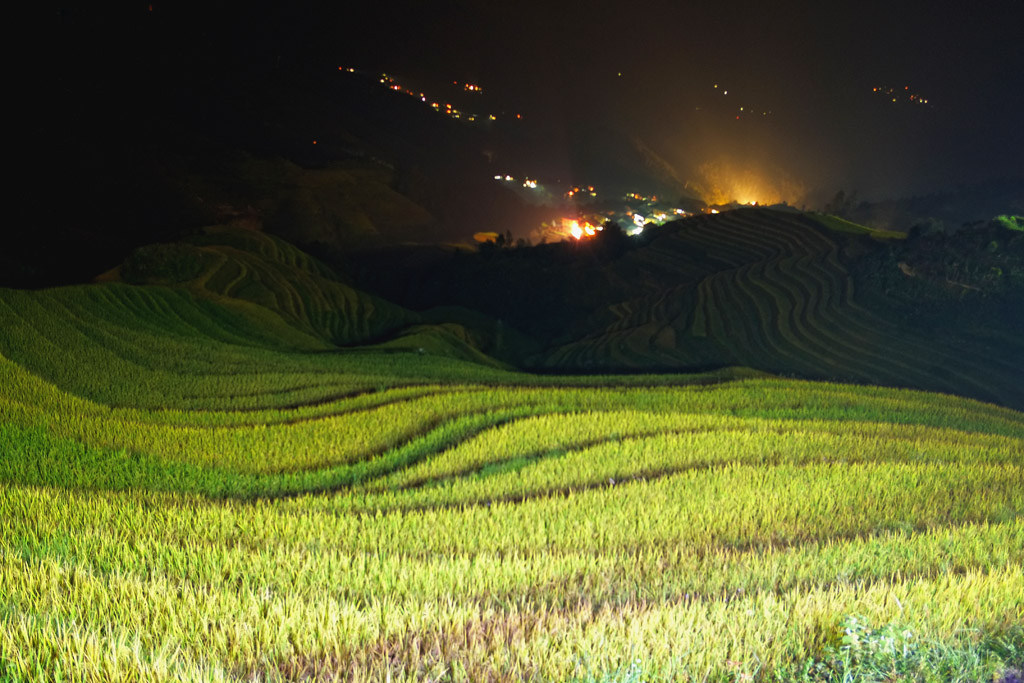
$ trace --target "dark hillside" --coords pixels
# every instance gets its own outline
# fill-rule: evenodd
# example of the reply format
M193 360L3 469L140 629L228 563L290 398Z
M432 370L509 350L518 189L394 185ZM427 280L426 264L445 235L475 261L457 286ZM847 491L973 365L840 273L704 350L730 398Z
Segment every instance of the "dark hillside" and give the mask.
M358 289L323 262L279 238L255 230L213 225L182 242L148 245L133 252L121 266L103 275L102 280L169 287L184 291L198 300L207 300L255 319L255 324L272 337L299 338L303 346L311 342L320 350L376 345L383 349L416 352L466 360L485 365L500 365L480 350L488 345L487 325L476 324L479 316L469 318L472 327L484 330L471 332L462 324L464 316L424 316Z
M829 217L788 211L745 208L649 228L636 239L609 228L590 241L512 248L488 244L475 251L446 246L412 246L346 253L331 267L277 237L243 227L205 229L182 241L139 248L108 278L138 284L168 286L272 323L268 328L326 349L371 345L494 365L498 361L534 371L559 373L686 372L738 366L786 376L942 391L1015 407L1024 406L1024 338L1019 303L1024 295L1024 234L995 221L953 235L912 233L906 240Z
M862 300L886 317L900 319L938 342L964 349L966 353L981 355L1019 367L1024 361L1020 342L1024 334L1024 232L1007 227L1009 222L993 221L969 226L954 233L912 231L908 239L872 253L851 266Z
M799 377L920 388L965 395L1014 406L1024 405L1024 354L1014 302L1019 302L1020 234L994 226L948 241L914 237L904 242L888 235L825 217L762 209L741 209L716 215L695 217L646 231L640 239L613 244L611 239L546 245L529 249L485 249L481 253L435 252L407 260L397 251L365 259L358 280L371 291L420 311L444 303L479 310L528 335L542 352L503 349L505 358L540 371L664 371L738 365ZM928 276L907 277L905 260L919 265Z

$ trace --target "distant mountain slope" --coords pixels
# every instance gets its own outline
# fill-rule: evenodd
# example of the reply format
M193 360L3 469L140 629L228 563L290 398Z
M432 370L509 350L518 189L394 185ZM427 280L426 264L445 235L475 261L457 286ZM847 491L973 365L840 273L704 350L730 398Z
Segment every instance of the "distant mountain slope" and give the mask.
M200 394L241 407L259 406L264 399L237 393L239 377L252 376L277 387L273 400L285 405L317 401L375 387L385 374L393 375L403 363L420 369L463 358L475 372L504 366L480 351L472 335L460 324L442 324L350 286L327 266L282 240L256 231L232 228L212 228L186 242L151 245L135 251L121 267L103 276L105 282L36 291L0 289L0 354L65 390L104 403L144 407L189 405ZM395 359L401 350L413 361L380 362L361 377L348 374L340 381L319 379L317 369L327 361L315 357L376 354ZM184 372L193 378L179 382Z
M899 320L861 306L852 277L840 258L841 242L808 216L764 210L740 210L681 222L626 259L649 263L659 260L678 263L672 279L665 273L644 279L651 293L613 303L607 310L612 321L585 337L559 346L540 360L543 367L622 368L743 365L784 374L959 393L1002 403L1020 405L1024 380L1024 343L1016 360L930 338Z
M248 302L273 311L294 327L334 345L366 343L392 334L405 327L419 322L419 317L401 307L360 291L342 282L329 267L283 240L254 230L214 227L184 242L143 247L132 254L114 276L135 284L159 284L183 287L202 296Z
M548 372L690 371L712 367L743 366L784 375L949 392L1013 406L1024 406L1024 341L1008 327L1014 290L1007 284L1024 260L1011 255L1014 237L975 236L974 242L936 247L827 216L760 208L747 208L696 217L649 229L638 239L600 237L590 243L544 245L535 249L492 250L476 256L452 255L424 261L422 254L390 252L381 260L368 259L360 278L370 290L417 310L444 303L481 310L533 338L534 350L499 349L522 366ZM935 295L948 278L930 275L933 286L900 270L922 258L921 250L931 253L929 273L956 255L958 273L981 273L951 294ZM1006 272L997 291L982 291L982 272ZM911 312L926 305L931 312L927 319ZM977 299L960 297L966 291Z
M437 221L427 210L396 189L396 173L385 164L365 158L305 167L281 158L262 159L248 154L224 152L216 162L196 163L197 169L188 176L188 188L205 207L208 218L254 223L294 243L301 245L317 244L343 248L406 240L424 240L436 237Z
M491 249L476 253L438 248L359 254L346 276L281 239L250 229L215 227L181 242L142 247L106 278L136 285L108 284L35 293L9 291L0 296L0 322L8 331L0 352L60 385L94 396L108 379L65 367L39 348L71 343L89 363L110 368L119 381L144 384L152 373L174 373L174 360L155 370L139 362L149 335L200 336L210 344L243 344L308 352L360 347L386 352L407 351L499 367L507 363L543 372L691 372L713 368L744 367L781 375L948 392L1014 407L1024 406L1024 348L1016 306L1024 286L1023 234L994 225L958 240L915 237L904 240L825 217L763 209L739 209L648 229L641 240L603 237L591 243L546 245L533 249Z

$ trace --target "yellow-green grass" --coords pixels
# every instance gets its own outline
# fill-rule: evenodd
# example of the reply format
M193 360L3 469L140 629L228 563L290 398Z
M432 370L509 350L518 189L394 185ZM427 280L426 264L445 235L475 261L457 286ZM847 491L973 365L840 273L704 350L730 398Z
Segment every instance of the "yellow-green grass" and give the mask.
M60 670L84 680L210 680L242 674L289 677L304 673L368 680L435 679L445 669L453 680L510 679L565 680L592 671L613 670L638 657L649 675L727 678L733 661L761 674L817 654L838 640L841 617L857 613L876 623L894 622L941 642L971 628L988 635L1006 632L1021 620L1023 524L1000 507L1015 494L991 471L963 477L972 468L955 468L934 479L938 486L956 481L955 497L987 520L973 522L926 503L946 497L912 487L929 473L828 468L828 474L727 467L653 487L641 482L586 493L472 507L441 507L408 513L383 507L367 515L341 512L348 496L239 505L144 493L101 494L6 486L0 493L5 518L0 569L4 594L0 650L18 676ZM836 514L820 504L836 487L852 497L878 477L872 494L887 493L868 513ZM758 514L717 516L738 492L759 503ZM923 507L942 522L892 520Z
M342 350L295 328L270 309L226 299L212 301L183 290L156 286L134 287L117 283L31 292L0 289L0 354L72 393L110 405L160 409L260 410L320 403L355 394L410 384L491 382L548 385L566 381L523 375L439 354L431 347L422 354L394 352L389 347L403 348L400 339L378 345ZM759 374L739 369L727 369L695 376L572 379L576 385L626 384L639 385L707 382Z
M913 634L915 642L981 653L960 680L988 680L1024 654L1024 416L1013 410L941 394L724 373L692 377L537 377L420 353L317 350L307 337L266 338L253 314L163 288L109 285L42 292L0 292L0 653L0 677L17 681L564 680L783 680L811 659L821 673L842 646L843 627L853 617Z

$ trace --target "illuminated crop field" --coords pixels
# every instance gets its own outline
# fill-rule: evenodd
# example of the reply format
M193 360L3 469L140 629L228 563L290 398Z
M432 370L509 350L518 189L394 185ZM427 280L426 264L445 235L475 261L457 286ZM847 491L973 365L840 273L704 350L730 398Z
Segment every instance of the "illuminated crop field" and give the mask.
M736 370L692 376L540 378L434 356L373 350L324 353L306 336L273 345L260 330L285 324L167 288L111 286L0 294L0 680L24 681L645 680L713 681L842 680L874 664L909 667L919 676L891 680L991 680L1019 662L1024 650L1024 415L992 405L936 394L771 378Z

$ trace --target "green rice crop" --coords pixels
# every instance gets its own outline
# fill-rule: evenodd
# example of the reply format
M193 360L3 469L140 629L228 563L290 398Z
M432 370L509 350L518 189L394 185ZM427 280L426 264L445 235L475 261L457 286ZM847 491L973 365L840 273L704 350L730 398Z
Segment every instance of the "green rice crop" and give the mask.
M105 285L38 292L0 292L0 679L16 681L610 681L821 681L898 666L909 682L955 670L985 681L1020 664L1024 577L1024 415L992 404L926 392L772 378L737 370L695 376L537 377L438 356L367 348L332 351L307 332L275 337L258 323L275 317L166 288Z

